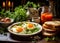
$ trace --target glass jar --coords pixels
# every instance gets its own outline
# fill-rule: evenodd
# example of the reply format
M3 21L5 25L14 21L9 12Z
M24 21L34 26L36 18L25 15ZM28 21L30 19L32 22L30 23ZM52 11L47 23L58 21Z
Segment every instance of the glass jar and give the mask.
M42 24L47 21L51 21L53 16L51 11L49 7L48 6L44 6L42 7L41 18L41 22Z

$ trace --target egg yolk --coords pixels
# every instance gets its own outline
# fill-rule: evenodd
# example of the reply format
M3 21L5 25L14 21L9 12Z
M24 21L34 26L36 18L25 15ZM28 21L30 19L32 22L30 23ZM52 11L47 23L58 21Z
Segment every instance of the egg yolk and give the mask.
M28 24L29 29L30 28L34 27L34 25L32 24Z
M17 29L17 32L22 32L23 30L23 28L21 27L17 27L16 31Z

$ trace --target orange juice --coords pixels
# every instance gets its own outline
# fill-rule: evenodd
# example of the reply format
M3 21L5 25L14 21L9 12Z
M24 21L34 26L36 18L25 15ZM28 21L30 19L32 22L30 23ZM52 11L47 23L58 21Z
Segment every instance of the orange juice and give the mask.
M41 23L43 23L47 21L51 21L53 16L52 17L52 13L48 12L44 12L46 13L42 13L41 16Z

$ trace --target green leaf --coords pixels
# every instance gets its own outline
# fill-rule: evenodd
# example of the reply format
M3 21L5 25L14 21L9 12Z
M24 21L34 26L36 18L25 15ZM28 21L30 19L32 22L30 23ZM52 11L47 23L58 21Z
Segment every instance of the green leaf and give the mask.
M50 41L49 40L48 36L47 38L45 38L46 41Z

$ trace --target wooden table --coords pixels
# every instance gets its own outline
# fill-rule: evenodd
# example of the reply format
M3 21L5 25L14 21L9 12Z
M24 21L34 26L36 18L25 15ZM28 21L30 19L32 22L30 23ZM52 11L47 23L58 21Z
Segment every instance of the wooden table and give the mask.
M7 36L6 36L2 34L2 36L0 33L0 43L2 42L5 43L13 43L11 42L16 43L60 43L60 40L52 41L48 41L44 40L44 38L41 39L35 42L36 41L30 41L24 40L26 41L21 40L20 42L20 40L16 40L11 37L9 32L7 32ZM55 20L60 20L60 19L52 19ZM15 35L14 37L16 38ZM18 36L18 38L19 38L19 37ZM23 37L23 39L24 39L24 38Z
M24 40L26 41L21 41L15 40L10 37L10 33L7 33L7 36L3 35L0 35L0 42L6 43L10 42L9 43L13 42L16 43L33 43L35 42L34 41L30 41ZM54 41L47 41L43 39L36 41L35 43L56 43L60 43L60 40ZM18 36L18 38L19 38L19 37Z

